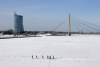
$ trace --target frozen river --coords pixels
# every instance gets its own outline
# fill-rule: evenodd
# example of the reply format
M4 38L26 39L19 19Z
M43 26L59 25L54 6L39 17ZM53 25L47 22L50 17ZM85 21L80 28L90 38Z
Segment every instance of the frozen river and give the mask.
M100 35L73 35L71 36L48 36L36 37L20 38L4 39L0 39L0 67L100 67ZM53 59L47 59L47 55L52 57L52 56L56 57ZM42 54L44 57L44 59L42 59ZM37 60L36 58L36 54L38 58ZM32 54L33 56L34 59L32 59Z

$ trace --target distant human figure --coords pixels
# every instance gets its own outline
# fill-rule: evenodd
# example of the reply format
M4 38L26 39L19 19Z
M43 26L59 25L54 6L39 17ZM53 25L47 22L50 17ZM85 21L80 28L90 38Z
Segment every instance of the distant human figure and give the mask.
M33 56L32 54L32 59L34 59Z
M54 59L54 56L51 58Z
M37 55L36 54L36 59L38 59Z
M50 58L48 59L51 59L51 55Z
M48 56L47 54L47 58L48 60Z
M44 56L42 54L42 59L44 59Z

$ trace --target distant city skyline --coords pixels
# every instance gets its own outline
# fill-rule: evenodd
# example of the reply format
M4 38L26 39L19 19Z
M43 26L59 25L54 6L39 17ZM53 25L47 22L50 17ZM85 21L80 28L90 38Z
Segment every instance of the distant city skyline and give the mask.
M55 27L61 22L68 17L69 13L70 15L83 20L87 21L96 25L99 25L100 27L100 0L69 0L71 1L67 0L15 0L17 1L13 0L0 0L0 31L3 30L13 29L14 24L14 20L13 16L14 18L13 12L16 11L19 15L23 15L23 20L24 30L27 31L35 31L33 30L42 31L49 31L53 29ZM65 26L60 30L63 31L69 31L67 30L68 26L67 25Z

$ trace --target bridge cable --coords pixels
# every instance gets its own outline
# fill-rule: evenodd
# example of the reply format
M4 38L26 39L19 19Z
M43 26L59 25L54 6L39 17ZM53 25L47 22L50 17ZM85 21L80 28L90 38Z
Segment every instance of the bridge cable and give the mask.
M73 23L75 23L86 30L90 32L89 30L85 28L81 25L76 22Z
M62 24L58 29L57 27L56 31L66 24L65 22L64 24Z
M57 25L54 29L51 30L54 31L58 30L59 27L63 27L61 26L68 22L65 21L67 20L63 20L62 22Z
M77 26L73 23L71 21L71 25L72 23L79 31L81 30L77 27L79 26Z
M53 29L55 31L56 30L65 23L67 22L65 21L64 21L60 23Z
M71 16L72 17L79 20L87 23L92 25L96 27L99 27L100 29L100 26L98 26L89 22L79 19L75 17Z
M97 29L85 24L85 23L78 21L75 19L74 20L76 21L83 25L84 25L89 28L93 30L93 29L97 31L100 31L100 30Z

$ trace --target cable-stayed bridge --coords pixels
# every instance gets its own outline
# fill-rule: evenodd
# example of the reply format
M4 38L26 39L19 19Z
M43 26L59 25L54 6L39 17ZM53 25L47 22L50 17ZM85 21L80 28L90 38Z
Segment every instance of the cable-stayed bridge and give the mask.
M100 26L93 23L82 20L72 16L71 17L69 13L69 17L64 20L60 23L54 28L50 31L24 31L26 32L22 35L33 35L34 34L35 35L39 33L40 34L50 33L52 35L56 35L61 34L62 37L62 34L66 35L67 33L69 37L71 34L100 34ZM60 31L58 30L64 27L64 26L67 28L63 28L67 31L63 32L65 31Z
M74 33L70 31L74 28L74 29L78 31L75 32L82 33L80 34L85 33L83 34L89 33L87 34L92 33L100 33L100 26L92 23L90 22L85 21L72 16L70 16L70 13L68 18L64 20L60 23L53 29L52 28L53 33L51 34L60 34L56 32L66 24L67 24L69 25L65 27L69 27L68 28L67 32L68 31L66 34L68 34L70 37L71 33ZM83 30L84 30L85 31L83 31ZM62 34L63 34L63 33L62 32Z

